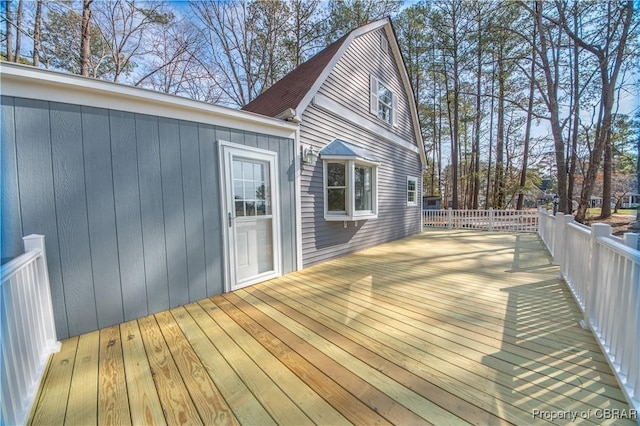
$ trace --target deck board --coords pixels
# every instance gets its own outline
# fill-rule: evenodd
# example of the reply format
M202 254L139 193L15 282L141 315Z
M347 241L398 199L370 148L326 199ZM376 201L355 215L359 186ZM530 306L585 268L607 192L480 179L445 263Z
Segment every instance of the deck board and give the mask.
M124 425L131 424L130 407L128 401L128 396L126 382L126 374L124 370L124 363L119 325L101 329L99 339L98 391L98 424L113 424Z
M98 330L90 333L79 336L78 346L76 355L76 359L71 384L68 405L74 409L68 411L65 419L65 423L72 424L78 424L85 422L93 424L97 422L97 411L96 402L98 399L98 375L100 334Z
M132 424L137 425L161 425L166 424L162 410L161 404L154 384L152 372L146 353L137 321L130 321L120 325L121 335L126 337L122 340L122 345L128 394Z
M583 424L636 424L627 420L594 417L598 409L630 410L593 335L577 326L582 314L535 234L503 234L474 231L432 231L413 237L382 245L224 295L217 296L64 341L61 352L52 357L29 420L29 424L327 424L411 424L458 425L541 424L546 422L532 417L533 410L591 412L591 417L575 422Z

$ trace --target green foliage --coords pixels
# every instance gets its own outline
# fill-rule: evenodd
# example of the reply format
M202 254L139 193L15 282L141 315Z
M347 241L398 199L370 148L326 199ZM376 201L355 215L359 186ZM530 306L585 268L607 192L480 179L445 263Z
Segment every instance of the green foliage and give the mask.
M613 154L614 168L616 172L620 173L633 175L636 171L636 166L638 157L637 146L637 138L640 137L637 129L633 128L634 124L627 115L622 114L617 116L612 126L611 137L611 141Z
M326 34L328 44L355 28L375 20L396 14L400 9L403 3L401 0L329 0L329 15Z
M50 8L44 25L42 39L42 47L44 52L41 61L49 66L75 74L80 74L81 69L80 56L81 24L82 16L72 10L60 11ZM91 30L91 48L90 75L95 78L104 78L109 76L115 68L114 62L110 57L101 32L95 25Z

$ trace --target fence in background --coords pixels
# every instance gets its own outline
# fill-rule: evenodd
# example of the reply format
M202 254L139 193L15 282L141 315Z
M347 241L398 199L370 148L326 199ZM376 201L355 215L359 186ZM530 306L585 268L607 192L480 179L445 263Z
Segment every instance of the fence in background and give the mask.
M573 216L561 214L554 216L545 211L540 211L539 234L552 255L555 263L561 267L562 275L584 315L581 325L592 330L608 360L628 400L634 409L640 410L640 346L637 341L640 334L640 251L636 250L638 235L629 233L622 239L611 235L611 227L606 224L595 224L590 228L573 221Z
M501 232L536 232L538 225L538 214L536 210L495 210L491 209L485 210L449 210L423 210L423 230L429 228L456 229L468 229Z
M50 355L60 350L60 344L57 340L54 321L44 243L44 235L31 235L23 238L25 253L2 266L0 271L2 296L0 309L1 321L0 347L2 363L0 367L2 387L2 424L24 424L34 401L39 385Z

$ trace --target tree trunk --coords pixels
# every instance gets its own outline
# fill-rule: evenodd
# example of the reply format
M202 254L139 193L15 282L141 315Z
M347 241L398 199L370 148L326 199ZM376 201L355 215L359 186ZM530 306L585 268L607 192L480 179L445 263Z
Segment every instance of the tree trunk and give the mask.
M473 165L472 174L472 197L471 208L474 210L478 210L480 182L479 156L480 138L480 130L482 117L481 110L482 82L482 30L481 19L479 16L478 21L478 45L476 59L477 63L476 78L476 110L474 134L474 140L472 148L472 161Z
M490 198L491 190L491 176L492 162L493 132L494 113L495 71L495 65L492 71L491 90L490 122L489 129L489 139L488 158L487 177L487 181L485 199L485 209L488 209L493 206L491 202L491 196ZM493 63L493 57L492 60Z
M83 0L83 10L81 28L81 50L80 54L81 62L81 75L86 76L90 76L89 71L91 59L91 49L90 45L91 33L91 5L94 0Z
M579 127L580 119L579 115L580 97L580 87L579 83L580 79L579 70L579 49L578 45L575 41L573 44L573 74L572 78L573 82L573 120L571 138L571 153L569 157L568 174L568 201L570 209L573 210L573 203L575 180L575 174L578 160L577 156ZM577 34L578 28L578 21L577 0L574 3L574 8L573 20L574 28Z
M531 76L529 90L529 98L528 102L524 142L524 151L522 168L520 178L520 190L518 196L516 210L523 210L524 198L524 191L526 184L530 139L532 119L533 109L533 101L535 90L535 66L536 62L534 53L532 50L531 65ZM534 26L533 31L532 41L535 51L536 30L536 26Z
M612 180L612 148L609 136L610 136L610 132L607 133L605 143L603 163L603 184L602 205L600 218L605 219L611 216Z
M567 213L567 171L565 159L565 149L562 131L559 116L559 109L557 92L559 68L558 60L554 60L553 64L549 63L548 52L549 47L559 47L553 46L551 41L547 39L545 32L545 28L542 23L543 7L544 1L537 0L535 4L534 16L540 43L539 55L542 63L546 86L546 101L550 117L550 123L554 142L558 187L558 212ZM552 75L552 69L553 67L554 75Z
M16 17L16 46L14 56L14 62L19 64L21 52L22 27L23 7L23 0L19 0L17 12Z
M13 24L11 8L11 0L5 0L5 11L6 15L5 19L6 27L6 59L8 62L12 62L14 57L13 52Z
M505 102L505 93L504 59L501 51L497 60L498 68L498 96L497 103L498 103L497 120L496 153L495 175L493 192L493 206L502 209L504 206L505 191L504 162L504 142L505 138L504 119L505 110L504 106Z
M33 65L38 68L40 64L40 60L39 56L40 54L41 40L41 34L42 12L42 6L43 0L37 0L36 4L36 8L34 26L34 32L33 39L34 43L33 52Z

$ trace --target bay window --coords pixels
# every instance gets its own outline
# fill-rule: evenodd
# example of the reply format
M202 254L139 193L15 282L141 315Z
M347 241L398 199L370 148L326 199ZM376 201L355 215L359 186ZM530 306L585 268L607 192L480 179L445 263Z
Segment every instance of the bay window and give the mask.
M319 152L323 162L324 190L324 215L326 221L350 221L377 218L377 170L379 163L376 158L364 149L337 139Z

